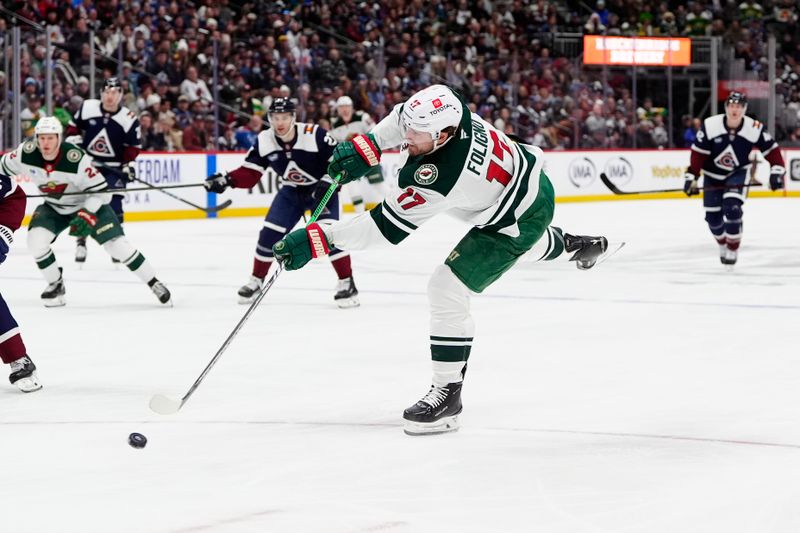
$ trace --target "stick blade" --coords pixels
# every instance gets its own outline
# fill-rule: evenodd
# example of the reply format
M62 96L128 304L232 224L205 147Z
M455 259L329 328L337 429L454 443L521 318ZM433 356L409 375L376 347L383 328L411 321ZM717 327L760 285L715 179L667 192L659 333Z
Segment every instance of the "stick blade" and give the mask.
M152 397L149 403L149 406L151 410L158 414L165 415L175 414L182 406L182 402L174 400L158 393Z
M205 209L207 210L205 211L212 213L216 213L223 210L233 204L231 199L228 199L222 203L217 205L217 206Z

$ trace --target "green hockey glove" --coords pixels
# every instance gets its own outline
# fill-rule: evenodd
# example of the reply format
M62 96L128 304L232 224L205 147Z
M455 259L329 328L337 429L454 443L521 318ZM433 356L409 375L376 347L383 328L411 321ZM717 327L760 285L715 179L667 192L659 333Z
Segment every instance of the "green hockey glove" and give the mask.
M328 166L327 171L329 175L334 176L341 174L340 183L344 184L358 179L364 175L373 167L380 165L381 151L376 142L375 137L371 134L355 136L352 140L341 143L334 149L332 159Z
M330 246L324 233L318 223L311 223L306 228L296 230L291 232L273 246L273 253L276 259L281 262L287 270L297 270L306 265L311 259L327 255L330 250Z
M70 230L69 234L73 236L84 237L89 236L93 231L97 222L97 216L94 214L84 209L80 209L69 222L70 226Z

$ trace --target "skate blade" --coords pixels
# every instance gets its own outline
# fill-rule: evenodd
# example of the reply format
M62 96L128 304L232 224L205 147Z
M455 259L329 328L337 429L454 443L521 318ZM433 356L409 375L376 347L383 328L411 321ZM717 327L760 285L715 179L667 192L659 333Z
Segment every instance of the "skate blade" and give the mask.
M49 308L65 306L66 302L65 301L65 297L61 296L56 298L44 300L43 303L44 306Z
M241 305L250 305L255 299L258 293L255 293L257 294L250 297L245 297L239 296L238 303Z
M42 386L35 375L33 375L28 377L17 380L14 384L19 390L25 393L36 392L34 391L41 390Z
M605 252L599 256L593 264L589 266L582 266L579 262L575 264L579 270L588 270L597 266L602 263L610 257L617 253L627 243L623 241L619 243L609 243L607 248Z
M335 300L336 304L340 309L353 308L360 306L360 302L357 297L352 297L350 298L346 298Z
M443 418L433 423L422 423L405 420L404 433L410 436L434 435L458 431L460 424L458 420L458 415Z

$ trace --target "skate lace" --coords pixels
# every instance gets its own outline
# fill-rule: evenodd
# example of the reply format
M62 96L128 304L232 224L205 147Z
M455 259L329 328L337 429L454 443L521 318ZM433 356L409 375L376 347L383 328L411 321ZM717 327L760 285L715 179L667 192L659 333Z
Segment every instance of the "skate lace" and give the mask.
M420 401L429 405L434 408L438 407L447 397L449 392L447 388L439 386L434 385L430 390Z

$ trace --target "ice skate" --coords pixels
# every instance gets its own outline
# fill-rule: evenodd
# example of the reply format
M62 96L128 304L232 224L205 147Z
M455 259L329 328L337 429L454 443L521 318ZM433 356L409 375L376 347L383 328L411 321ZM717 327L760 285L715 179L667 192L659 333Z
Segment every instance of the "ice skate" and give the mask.
M9 381L23 392L32 392L41 389L42 386L38 379L35 365L27 355L10 363L11 369L11 373L9 377Z
M166 287L163 283L155 278L153 278L148 284L148 285L161 303L167 305L172 306L171 295L170 291Z
M721 249L720 261L725 266L727 270L732 271L733 267L736 263L738 258L738 250L734 250L727 247L725 247L724 253Z
M597 262L599 258L605 254L608 249L608 240L602 236L595 237L587 236L575 236L564 232L565 251L569 253L575 252L569 261L575 261L578 269L584 270L592 268Z
M86 262L88 252L85 238L78 238L76 242L75 257L75 262L81 264Z
M405 422L404 429L405 433L413 436L437 434L456 431L460 428L458 417L462 410L461 396L462 382L450 383L445 386L432 385L428 393L420 400L404 411L403 417Z
M358 291L351 276L350 278L340 279L337 286L337 291L334 297L335 302L339 308L351 308L360 306L360 303L358 299Z
M255 276L251 276L250 280L238 290L239 302L241 304L248 304L252 302L259 293L264 282L264 280Z
M45 307L57 307L65 305L65 286L63 280L63 269L59 268L60 274L62 274L57 281L50 283L41 295L41 298Z

